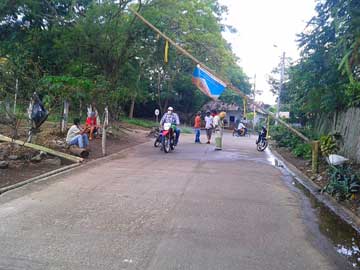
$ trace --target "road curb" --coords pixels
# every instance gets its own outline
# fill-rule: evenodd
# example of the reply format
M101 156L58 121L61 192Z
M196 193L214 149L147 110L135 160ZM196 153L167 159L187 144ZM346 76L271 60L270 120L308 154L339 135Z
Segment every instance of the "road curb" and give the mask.
M284 170L290 174L299 185L300 185L314 197L317 201L325 206L333 213L349 225L356 231L360 234L360 218L344 206L338 203L334 198L329 195L325 193L322 194L320 193L321 187L312 181L303 173L297 168L282 156L274 149L270 147L271 152L277 159L281 161Z

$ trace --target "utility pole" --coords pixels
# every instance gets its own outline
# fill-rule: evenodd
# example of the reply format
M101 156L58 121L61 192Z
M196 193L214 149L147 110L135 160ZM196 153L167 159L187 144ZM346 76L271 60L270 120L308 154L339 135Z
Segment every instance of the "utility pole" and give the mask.
M254 104L256 101L255 102L256 94L256 73L254 76L253 91ZM255 131L255 126L256 122L255 124L256 112L256 106L253 106L253 131Z
M285 52L283 52L282 57L281 64L280 79L279 94L278 92L277 107L276 118L279 118L280 106L280 100L281 94L283 87L284 79L285 61ZM278 123L278 121L276 121L276 126Z

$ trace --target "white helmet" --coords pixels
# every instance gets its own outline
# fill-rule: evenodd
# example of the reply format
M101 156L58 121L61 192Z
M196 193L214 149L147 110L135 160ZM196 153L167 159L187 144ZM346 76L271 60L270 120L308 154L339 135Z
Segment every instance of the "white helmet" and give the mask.
M168 107L168 111L173 111L174 110L173 107L169 106L171 107Z

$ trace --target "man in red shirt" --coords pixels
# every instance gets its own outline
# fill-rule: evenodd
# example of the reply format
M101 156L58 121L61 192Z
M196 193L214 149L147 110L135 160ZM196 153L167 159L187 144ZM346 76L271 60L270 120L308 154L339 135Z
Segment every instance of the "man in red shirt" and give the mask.
M94 132L95 134L98 128L96 118L96 114L95 112L91 112L89 116L87 117L86 122L86 129L88 130L89 134L89 140L92 140L94 136Z
M195 118L195 122L194 126L195 132L195 143L201 143L200 141L200 137L201 121L201 112L198 112Z

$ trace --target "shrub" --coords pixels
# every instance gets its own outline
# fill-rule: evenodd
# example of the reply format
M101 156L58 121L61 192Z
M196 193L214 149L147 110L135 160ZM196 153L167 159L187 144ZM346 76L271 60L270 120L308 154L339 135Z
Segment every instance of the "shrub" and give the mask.
M304 158L305 159L311 159L311 145L307 144L305 144L301 138L294 134L284 126L279 125L277 126L271 126L270 133L271 138L276 141L279 147L283 147L290 148L290 149L295 156ZM299 131L307 136L307 137L314 138L314 136L311 130L309 129L301 129Z
M299 143L301 144L296 145L292 152L295 156L304 158L305 159L311 159L312 151L311 145L309 144Z

